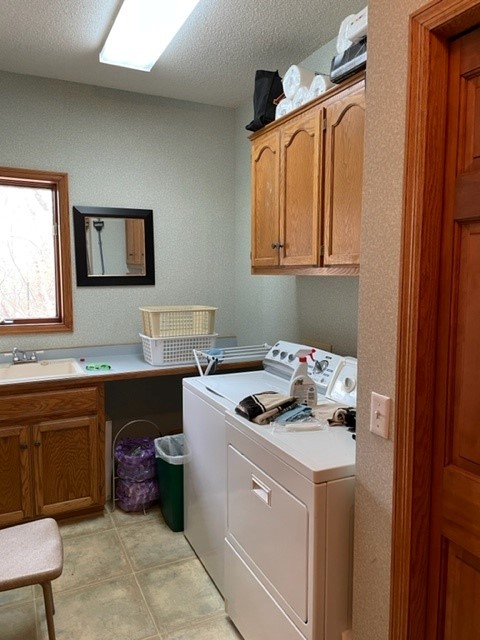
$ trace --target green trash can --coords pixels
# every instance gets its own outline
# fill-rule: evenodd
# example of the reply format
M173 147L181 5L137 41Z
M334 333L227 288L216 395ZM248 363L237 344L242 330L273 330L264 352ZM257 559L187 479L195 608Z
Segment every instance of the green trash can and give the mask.
M160 507L165 521L172 531L183 531L184 527L183 500L183 465L186 460L184 440L184 434L176 434L155 439L155 449L157 480L158 482Z

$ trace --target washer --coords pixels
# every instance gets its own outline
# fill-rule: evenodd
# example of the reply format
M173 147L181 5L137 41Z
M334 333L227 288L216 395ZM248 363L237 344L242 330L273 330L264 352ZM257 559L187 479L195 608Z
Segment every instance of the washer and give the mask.
M227 411L233 412L239 401L251 394L269 390L288 393L290 379L296 364L295 354L300 349L312 349L307 345L279 341L270 349L263 362L263 370L210 376L201 376L183 379L183 428L189 457L184 469L184 534L222 595L225 591L224 559L227 528L226 508L227 500L227 446L225 416ZM331 401L326 398L327 389L339 367L344 366L346 360L338 355L317 349L310 374L316 381L319 401L331 405ZM356 388L351 393L352 400L356 400ZM334 411L330 405L329 416Z

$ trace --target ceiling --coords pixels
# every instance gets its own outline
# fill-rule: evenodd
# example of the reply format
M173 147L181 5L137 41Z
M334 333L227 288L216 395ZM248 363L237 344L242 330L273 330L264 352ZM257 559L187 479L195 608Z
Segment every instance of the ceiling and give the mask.
M253 95L255 69L279 70L282 75L291 64L298 64L321 46L336 36L342 19L366 6L365 0L211 0L201 0L181 30L149 73L99 63L98 55L121 4L121 0L2 0L0 10L0 70L45 77L227 107L235 107Z

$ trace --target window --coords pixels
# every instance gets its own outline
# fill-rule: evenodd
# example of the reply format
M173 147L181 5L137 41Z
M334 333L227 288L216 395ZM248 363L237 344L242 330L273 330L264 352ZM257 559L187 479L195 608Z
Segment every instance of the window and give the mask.
M67 174L0 167L0 334L65 331L72 331L72 306L68 184Z

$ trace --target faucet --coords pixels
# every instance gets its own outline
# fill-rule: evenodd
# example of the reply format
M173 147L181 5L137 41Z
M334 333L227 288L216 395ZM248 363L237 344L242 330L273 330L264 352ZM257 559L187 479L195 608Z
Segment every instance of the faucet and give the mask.
M21 364L31 362L37 362L37 355L35 351L28 352L14 347L12 355L12 364Z

